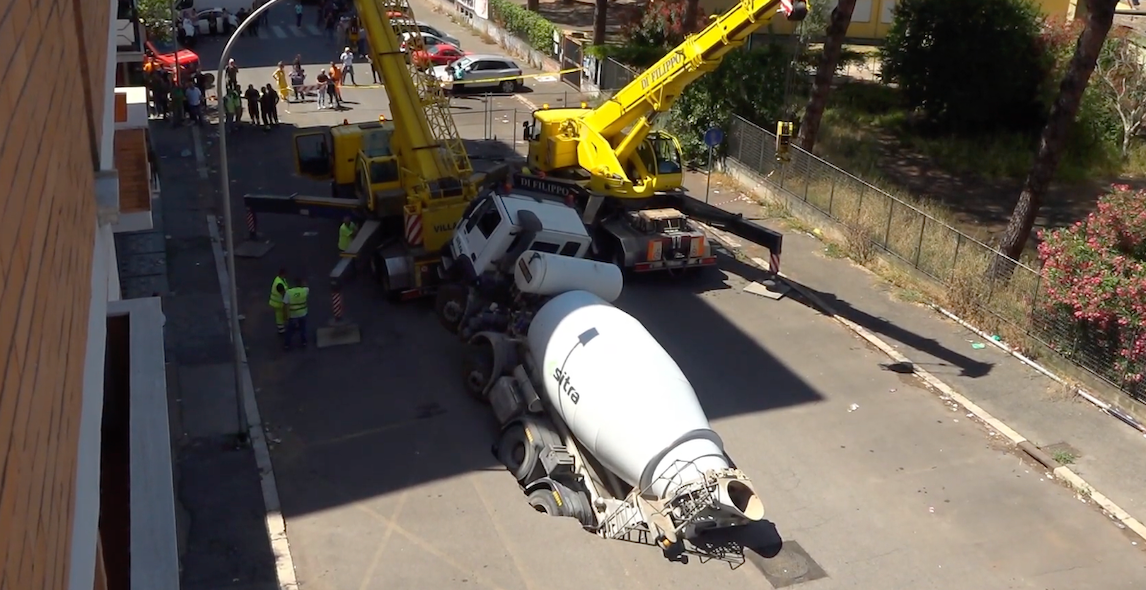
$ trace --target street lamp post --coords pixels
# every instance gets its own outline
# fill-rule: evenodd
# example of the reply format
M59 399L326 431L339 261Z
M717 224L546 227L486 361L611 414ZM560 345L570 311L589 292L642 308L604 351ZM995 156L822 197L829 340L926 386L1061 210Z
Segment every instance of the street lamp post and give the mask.
M218 118L219 152L219 165L223 213L230 310L229 317L233 350L235 389L239 430L237 434L240 445L249 441L249 427L243 395L244 385L243 360L244 354L239 320L237 288L237 275L235 263L235 245L231 204L227 144L225 106ZM269 0L253 12L241 22L228 40L219 59L216 80L216 92L217 102L221 107L226 94L218 92L220 83L225 88L225 67L235 43L247 27L280 0Z

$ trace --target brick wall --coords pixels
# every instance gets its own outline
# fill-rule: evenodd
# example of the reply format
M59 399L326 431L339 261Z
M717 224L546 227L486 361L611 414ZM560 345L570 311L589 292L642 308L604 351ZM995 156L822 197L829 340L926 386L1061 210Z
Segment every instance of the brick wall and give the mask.
M66 588L88 307L95 212L93 180L104 99L104 73L111 2L100 0L0 0L0 131L0 328L0 573L0 590L55 589Z

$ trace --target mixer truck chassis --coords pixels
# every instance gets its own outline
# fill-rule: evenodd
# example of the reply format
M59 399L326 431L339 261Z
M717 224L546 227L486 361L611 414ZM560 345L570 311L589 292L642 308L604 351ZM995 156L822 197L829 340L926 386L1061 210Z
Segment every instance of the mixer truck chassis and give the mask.
M549 515L575 518L588 530L603 537L657 545L667 557L680 560L685 552L715 557L684 543L707 530L724 526L711 517L711 510L717 503L717 489L727 489L728 482L747 481L746 476L734 467L719 473L710 473L708 480L693 483L691 491L676 494L671 501L648 499L638 490L624 483L583 449L558 416L537 393L538 373L523 342L500 333L482 332L471 339L463 373L466 390L477 399L490 405L502 430L491 451L517 480L532 508ZM561 393L576 405L579 395L568 374L554 376L561 384Z

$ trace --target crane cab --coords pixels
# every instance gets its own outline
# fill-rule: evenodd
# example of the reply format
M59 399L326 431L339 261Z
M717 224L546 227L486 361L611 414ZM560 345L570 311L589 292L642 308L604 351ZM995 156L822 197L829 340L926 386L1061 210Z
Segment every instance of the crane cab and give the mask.
M398 158L392 142L395 128L392 120L338 125L328 129L299 133L294 136L294 149L297 174L317 180L331 180L335 197L354 198L369 210L382 215L401 215L405 195L402 188Z
M590 178L589 173L581 168L578 150L580 140L576 130L577 120L592 112L584 104L581 108L544 108L534 112L533 122L523 123L523 138L528 144L528 166L559 177L586 183ZM676 190L683 184L683 169L680 143L673 135L661 131L649 131L624 165L630 183L622 183L627 187L639 187L633 196L647 197L658 191Z
M635 157L630 158L628 174L632 184L645 187L641 192L646 196L656 192L678 189L683 183L682 151L677 138L665 132L651 131L635 152Z

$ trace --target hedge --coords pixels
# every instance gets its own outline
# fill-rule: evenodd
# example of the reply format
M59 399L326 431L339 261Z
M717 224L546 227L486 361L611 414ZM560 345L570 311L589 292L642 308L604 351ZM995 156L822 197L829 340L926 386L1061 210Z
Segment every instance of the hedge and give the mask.
M489 0L489 5L491 20L508 32L522 39L538 50L548 54L552 52L553 40L553 35L556 28L554 24L537 14L510 0Z

